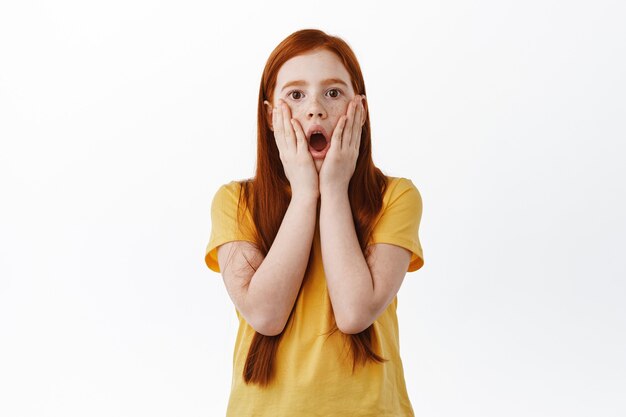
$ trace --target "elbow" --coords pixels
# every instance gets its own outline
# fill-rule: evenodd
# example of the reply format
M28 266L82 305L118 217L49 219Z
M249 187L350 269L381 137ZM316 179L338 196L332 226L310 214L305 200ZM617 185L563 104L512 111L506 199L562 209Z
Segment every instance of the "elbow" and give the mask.
M257 332L265 336L276 336L282 333L284 329L286 323L273 317L258 317L253 320L249 321L250 326Z
M242 304L241 315L250 326L257 332L265 336L275 336L281 334L283 331L287 321L287 317L279 311L271 306L268 308L264 305L250 301L246 298L246 302ZM255 308L250 308L251 305Z
M374 320L369 320L369 318L364 315L356 315L345 319L347 318L336 318L337 326L342 333L350 335L360 333L367 329L372 324Z

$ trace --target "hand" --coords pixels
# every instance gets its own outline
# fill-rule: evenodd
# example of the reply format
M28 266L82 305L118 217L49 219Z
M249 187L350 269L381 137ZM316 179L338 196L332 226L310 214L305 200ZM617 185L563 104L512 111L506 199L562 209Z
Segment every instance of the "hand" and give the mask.
M349 103L346 115L341 116L334 130L332 135L330 148L325 157L319 172L320 190L323 195L324 190L333 190L343 192L347 192L350 180L354 172L359 154L363 118L365 110L362 102L365 96L357 95Z
M308 148L308 144L303 130L298 121L291 118L291 113L288 105L279 99L277 105L272 112L272 122L275 140L279 151L281 161L287 178L291 184L292 197L297 194L300 195L319 197L319 181L317 171L312 157Z

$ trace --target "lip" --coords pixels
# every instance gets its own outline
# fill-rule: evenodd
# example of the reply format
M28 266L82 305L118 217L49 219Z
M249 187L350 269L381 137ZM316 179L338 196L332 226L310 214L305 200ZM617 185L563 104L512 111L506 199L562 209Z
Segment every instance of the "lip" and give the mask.
M318 131L322 133L326 140L326 147L320 151L315 150L312 146L308 147L313 159L323 159L328 151L330 147L330 137L324 127L318 124L315 124L310 126L307 130L306 136L307 142L309 141L311 136L314 132Z
M318 124L314 124L309 127L306 134L307 141L308 141L313 133L314 132L318 131L322 133L326 139L327 142L330 142L330 138L327 132L324 127Z
M320 151L315 150L312 146L309 145L308 149L313 159L324 159L330 147L330 141L327 141L326 147L324 148Z

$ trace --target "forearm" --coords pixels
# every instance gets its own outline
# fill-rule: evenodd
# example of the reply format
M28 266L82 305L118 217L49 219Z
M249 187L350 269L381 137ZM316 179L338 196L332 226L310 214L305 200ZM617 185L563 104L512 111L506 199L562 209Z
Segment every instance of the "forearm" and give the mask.
M246 303L256 317L261 317L261 321L265 323L264 328L269 329L271 333L276 334L281 332L293 307L305 273L309 258L315 229L317 205L317 197L294 196L289 205L275 239L263 261L254 274L247 289Z
M345 333L356 333L364 316L369 316L369 310L374 294L373 282L370 270L360 247L353 220L347 191L343 192L328 192L322 194L320 212L320 237L324 269L330 298L338 327Z

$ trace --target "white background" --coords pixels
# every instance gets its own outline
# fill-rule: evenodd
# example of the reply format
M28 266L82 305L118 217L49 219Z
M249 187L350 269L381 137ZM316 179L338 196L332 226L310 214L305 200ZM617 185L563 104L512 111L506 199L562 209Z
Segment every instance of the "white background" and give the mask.
M0 16L0 416L223 416L229 395L236 315L220 276L207 268L202 260L210 231L210 202L220 184L254 174L256 138L256 102L262 69L271 50L292 31L313 26L344 38L355 50L365 75L373 135L374 161L386 174L411 178L422 194L424 209L420 233L426 266L407 276L398 296L401 346L408 391L417 416L626 416L626 309L625 224L626 8L624 1L528 1L338 2L241 2L121 1L65 1L2 1Z

